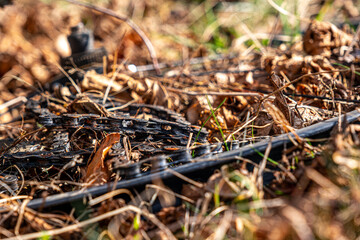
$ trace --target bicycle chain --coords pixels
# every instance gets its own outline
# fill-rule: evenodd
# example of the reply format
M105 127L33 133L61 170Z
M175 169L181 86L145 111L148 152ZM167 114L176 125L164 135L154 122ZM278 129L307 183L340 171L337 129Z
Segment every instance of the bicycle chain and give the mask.
M59 116L53 114L39 115L39 123L48 128L53 128L57 127L69 129L87 128L96 131L104 131L108 133L117 132L126 135L130 135L133 140L145 140L152 136L153 141L159 140L168 139L180 145L184 145L188 142L188 138L191 133L196 135L199 129L196 128L185 123L180 123L157 119L151 119L147 120L130 117L117 116L107 117L103 117L93 114L66 114ZM198 140L205 141L207 133L201 129Z
M96 114L67 114L57 115L44 108L38 107L44 104L39 102L37 104L29 103L30 109L36 116L37 122L47 130L46 140L20 143L2 155L3 165L8 166L14 163L24 168L39 167L62 167L71 161L77 162L74 166L85 165L94 149L94 145L84 149L74 149L71 139L79 129L100 133L110 133L115 132L128 137L132 150L140 153L141 157L133 161L126 159L125 149L123 143L113 145L108 155L108 159L112 160L121 159L112 163L113 172L118 172L123 179L135 178L141 175L164 170L169 167L173 167L191 162L193 158L201 156L206 158L223 151L225 147L223 143L211 144L207 143L207 131L191 124L184 119L181 115L163 107L141 104L130 105L116 112L107 118ZM187 147L191 134L193 142L196 137L199 144L191 148ZM237 149L240 141L232 141L227 143L231 149ZM148 120L135 117L144 113L153 116Z
M152 165L152 171L160 171L166 168L190 162L193 157L215 154L223 150L223 144L212 144L207 143L208 132L204 129L191 125L182 115L163 107L144 104L137 104L123 105L110 98L107 104L101 104L103 99L92 95L86 95L93 103L101 109L105 109L106 114L91 113L81 114L74 110L67 109L61 113L57 111L51 113L51 106L58 106L64 110L64 107L57 105L57 101L50 97L40 96L40 100L36 100L37 95L33 93L33 97L28 99L26 107L27 118L33 118L45 129L30 141L20 141L10 147L6 146L6 150L0 156L1 166L8 166L15 164L25 169L43 167L66 167L71 161L73 166L85 165L96 147L96 142L107 134L112 133L120 133L124 140L128 141L128 147L123 141L113 145L108 155L108 159L112 160L113 171L118 171L123 178L132 178L148 172L149 164ZM72 28L72 33L69 37L75 43L72 47L73 55L62 60L62 66L66 69L75 65L79 67L86 66L86 70L92 69L91 64L101 62L106 53L104 49L93 49L92 42L82 40L91 38L90 33L80 26ZM54 93L55 89L64 86L68 80L63 76L54 79L44 87L51 93ZM82 81L83 73L76 73L68 73L78 82ZM79 96L66 96L66 99L73 103L77 100ZM185 147L196 140L201 145L190 148ZM128 156L126 146L139 156ZM239 146L238 142L233 142L234 149ZM110 113L106 109L119 109Z
M87 159L94 149L93 145L85 149L75 149L71 145L71 137L80 129L101 133L110 133L115 132L128 137L132 147L139 151L143 157L152 156L155 154L164 154L167 150L165 149L184 147L189 141L189 135L194 141L197 135L197 141L201 143L207 143L207 131L196 126L193 126L188 122L178 113L162 107L144 104L133 104L116 111L110 117L105 117L95 114L79 114L73 113L58 115L50 112L46 105L46 101L43 99L39 101L29 100L27 107L27 113L34 118L47 130L46 141L42 140L19 143L1 156L2 166L8 166L15 163L25 168L36 167L62 166L76 158L82 158L86 160L81 162L85 164ZM136 117L141 114L146 114L153 117L147 120ZM115 152L121 152L121 146L116 149L112 149L112 155L116 156ZM111 107L117 107L120 105L112 103ZM150 146L155 142L156 147Z

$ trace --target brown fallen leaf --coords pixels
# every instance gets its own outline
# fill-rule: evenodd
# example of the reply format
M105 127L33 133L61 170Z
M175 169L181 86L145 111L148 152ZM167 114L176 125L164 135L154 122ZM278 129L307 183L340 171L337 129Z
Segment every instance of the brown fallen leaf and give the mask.
M83 114L87 114L91 113L106 117L110 115L109 114L105 108L91 100L88 96L84 95L81 95L74 100L74 101L69 104L67 108L68 112L73 113Z
M294 79L300 76L308 73L334 71L334 73L324 73L320 75L325 81L329 81L334 78L336 79L339 74L335 70L335 69L327 58L322 56L303 56L294 54L289 57L285 55L279 56L268 56L264 58L264 64L266 71L270 74L273 72L278 75L283 75L280 73L284 73L289 79ZM318 84L318 76L309 76L304 78L301 82L312 83Z
M169 95L167 91L163 85L158 81L152 80L147 78L143 79L139 79L137 80L128 78L127 82L127 86L139 96L141 96L141 97L145 103L163 106L168 108L172 108L171 100L169 99Z
M299 81L293 84L293 86L298 94L313 95L332 98L333 97L347 99L350 94L349 90L342 81L339 73L331 64L330 60L326 57L320 55L312 56L301 56L295 54L289 57L284 55L280 57L276 56L268 56L264 58L264 64L266 71L270 74L273 72L278 75L286 75L288 79L293 80L306 74L323 72L322 74L310 75L304 77ZM320 100L314 100L311 105L321 108L328 109L332 107L328 102ZM288 92L286 88L284 92Z
M89 182L98 183L103 182L108 180L110 176L110 172L104 161L109 151L114 144L120 141L120 138L121 134L119 133L112 133L108 135L102 140L102 141L99 147L100 148L95 149L90 160L89 161L87 167L85 179L85 182Z
M167 91L161 83L160 81L156 81L149 79L145 78L145 83L148 89L149 92L151 93L143 97L145 100L152 104L157 105L163 106L169 108L171 108L171 104L168 98L168 94Z
M342 46L347 46L351 44L353 36L339 29L334 25L327 22L323 22L313 21L309 26L304 35L303 40L303 47L306 53L312 55L316 55L331 56L333 49L338 48Z
M196 100L186 111L186 117L188 121L192 124L199 124L199 122L198 122L200 118L201 113L203 109L203 108L200 103L200 102Z
M86 72L83 80L81 83L82 87L87 90L94 89L102 91L105 91L109 84L111 84L111 91L114 92L118 92L122 90L123 86L117 81L111 81L111 76L110 78L101 74L96 73L95 70L91 70Z
M238 117L234 115L233 111L232 111L229 109L224 107L222 108L221 109L220 114L224 117L227 129L228 128L234 128L240 121Z

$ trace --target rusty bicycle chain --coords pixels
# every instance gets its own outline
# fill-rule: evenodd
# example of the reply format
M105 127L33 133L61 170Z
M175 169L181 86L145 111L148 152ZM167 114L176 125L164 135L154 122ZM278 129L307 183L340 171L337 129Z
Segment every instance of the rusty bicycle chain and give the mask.
M112 168L114 172L118 172L123 179L129 179L138 177L142 175L157 172L169 168L190 163L192 159L200 156L208 158L224 151L224 143L211 144L207 143L207 131L196 126L193 126L180 115L168 109L161 107L143 104L133 104L117 112L109 117L104 117L94 114L66 114L58 115L51 113L46 108L32 109L38 123L48 130L47 141L39 141L23 142L1 156L4 167L14 163L24 168L39 167L62 167L67 163L77 160L75 165L85 165L94 149L93 146L83 149L74 149L71 145L71 137L80 129L110 133L115 132L128 137L132 148L140 152L143 157L133 161L129 159L122 161L114 161ZM124 159L125 151L122 142L113 145L108 155L108 159ZM198 134L197 142L202 143L188 149L187 144L191 135L193 141ZM136 118L135 115L142 113L150 114L154 117L147 120ZM239 141L232 141L228 143L231 150L239 148ZM29 105L34 108L34 104Z
M34 118L39 126L43 127L45 133L41 132L36 139L15 141L0 154L1 166L18 165L21 169L38 168L44 168L54 166L59 168L64 167L69 163L74 162L73 166L85 165L95 149L95 145L92 141L111 133L120 133L139 154L137 159L129 159L125 152L125 143L118 143L112 146L107 158L118 160L113 162L113 171L119 172L123 179L133 178L151 172L146 170L151 165L151 171L160 171L166 168L190 162L192 158L200 156L209 156L223 151L223 143L211 144L207 143L208 132L204 129L192 125L181 115L169 109L157 106L144 104L132 104L125 106L118 103L113 99L106 105L101 104L101 99L97 98L93 99L101 108L118 108L114 112L105 116L93 113L81 114L72 111L60 114L55 110L56 114L50 111L49 104L57 105L52 99L41 96L40 100L28 99L26 110L27 118ZM75 44L71 44L73 55L69 58L63 59L62 66L66 69L75 65L81 68L94 63L101 63L107 52L103 49L94 49L90 42L83 43L83 36L90 34L81 26L72 28L72 33L69 37ZM67 82L67 78L63 77L53 79L45 88L51 93L55 93L55 88L62 88ZM187 147L189 143L195 139L202 144L191 148ZM81 81L82 74L69 74L77 81ZM233 149L240 147L238 141L233 141L231 145ZM96 135L92 139L88 138L82 139L80 138L92 134ZM141 114L150 116L150 118L139 118ZM70 100L76 100L76 96L70 96ZM10 188L15 189L14 184L10 183ZM6 184L3 177L0 181ZM77 140L77 135L81 136Z
M51 134L46 137L48 141L37 141L23 142L18 144L13 148L3 154L1 157L3 167L15 163L27 168L32 167L62 166L75 158L83 157L88 158L92 152L94 148L92 147L74 150L70 145L70 138L77 130L82 129L97 132L104 132L109 133L116 132L129 137L132 147L140 151L144 157L156 154L172 154L169 158L174 156L173 151L177 156L182 154L175 150L183 149L179 152L185 152L184 148L188 142L191 135L193 140L198 135L197 141L201 143L206 143L208 134L206 130L193 126L188 122L179 114L166 108L144 104L136 104L130 105L108 117L102 117L96 114L67 114L57 115L52 113L46 108L41 107L42 103L30 103L28 111L37 119L38 124L42 125ZM142 112L153 116L147 120L134 117ZM121 152L122 146L112 150L114 156L116 156L116 152ZM156 142L158 146L156 147L151 146L151 142Z

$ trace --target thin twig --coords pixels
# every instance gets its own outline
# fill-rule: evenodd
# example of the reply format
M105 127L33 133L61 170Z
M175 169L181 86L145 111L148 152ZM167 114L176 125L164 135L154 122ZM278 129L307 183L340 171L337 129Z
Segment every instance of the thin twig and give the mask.
M265 96L261 99L255 115L254 117L249 120L240 127L235 131L232 133L230 133L226 140L227 141L229 141L231 139L232 135L234 135L240 131L257 118L260 112L261 106L262 103L268 98L277 93L278 93L286 88L292 84L299 81L304 78L308 76L318 75L326 73L343 72L351 71L348 69L343 70L337 69L335 70L329 71L325 71L313 73L305 74L285 84L281 87Z
M224 211L229 209L229 207L227 206L221 206L215 209L210 213L206 217L200 224L200 228L199 226L200 231L204 230L204 226L208 223L209 223L212 218Z
M359 38L360 30L360 25L358 25L355 35L353 38L353 39L350 45L347 49L344 55L345 60L348 56L353 47Z
M105 92L102 103L103 105L105 104L109 94L114 81L117 76L118 72L119 73L123 66L123 64L121 64L113 74L113 75L108 83L108 85Z
M93 206L105 201L106 200L107 200L114 197L115 196L121 194L126 194L132 199L130 200L134 200L134 198L131 192L127 189L116 189L118 190L114 190L103 195L94 199L92 199L88 202L89 206Z
M23 189L25 180L24 180L25 178L23 173L19 168L17 165L13 165L13 167L15 167L19 173L21 177L21 185L19 189L17 190L17 194L19 194L22 190Z
M302 18L304 17L297 16L292 13L291 13L283 8L279 6L272 0L267 0L268 3L280 13L291 18L292 19L303 21L308 23L311 22L311 19L307 18Z
M226 239L226 234L229 229L231 225L231 221L233 216L232 210L227 210L226 212L225 210L224 216L221 220L218 226L215 231L211 236L215 237L212 239Z
M71 77L58 63L54 61L53 64L55 64L56 67L66 76L73 86L79 95L80 93L81 95L81 90L80 88Z
M167 90L172 92L186 94L186 95L195 96L204 95L223 96L249 96L260 97L267 96L265 95L260 93L248 92L198 92L182 90L169 87L166 87Z
M86 226L100 221L117 215L126 212L131 211L135 212L144 216L154 223L161 230L165 233L168 239L176 239L167 227L161 222L157 219L155 215L144 211L134 206L126 206L122 208L100 215L78 223L67 226L63 228L45 231L42 231L23 235L19 235L15 237L9 238L7 240L16 240L20 239L24 240L31 239L41 238L45 235L53 236L74 231L78 229Z
M249 37L253 40L255 45L257 46L255 47L258 47L262 54L265 56L267 55L265 48L263 48L261 44L256 37L250 30L245 23L241 22L240 25L246 34L250 36Z
M32 197L23 195L20 195L16 196L5 198L0 199L0 204L4 204L4 203L16 200L23 199L30 199L28 198L32 199Z
M24 200L21 205L19 209L18 210L18 216L19 214L14 230L15 235L19 235L20 227L24 217L26 205L30 202L30 199L28 198Z
M204 185L201 183L195 181L185 176L180 173L169 168L165 170L168 171L177 177L195 186L195 187L202 188L203 188Z
M144 32L130 19L128 17L119 15L119 14L109 9L104 8L86 3L80 2L76 0L64 0L70 3L84 7L101 13L106 14L119 20L124 22L136 32L143 41L145 44L147 48L153 63L155 69L157 73L157 74L161 74L155 50L151 42Z
M2 111L4 109L8 108L12 106L17 105L20 103L21 104L23 104L27 102L27 98L23 96L18 96L20 97L15 98L0 105L0 111Z
M272 139L270 139L268 143L268 145L266 149L258 171L257 181L258 183L258 187L261 193L263 190L263 174L266 166L267 160L269 156L272 146Z
M150 188L157 189L157 190L165 192L174 196L190 203L193 204L195 203L195 201L187 197L180 194L178 194L163 187L153 184L148 184L147 186L146 184L146 189Z

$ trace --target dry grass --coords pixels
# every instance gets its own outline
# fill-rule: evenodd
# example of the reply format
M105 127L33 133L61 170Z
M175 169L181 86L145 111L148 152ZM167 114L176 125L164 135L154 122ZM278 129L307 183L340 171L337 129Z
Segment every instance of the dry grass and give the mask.
M299 128L357 108L359 75L355 59L349 67L341 65L349 55L346 46L360 47L350 31L342 31L327 23L305 35L319 37L319 52L314 57L298 42L302 31L306 30L311 17L318 13L318 19L341 23L359 16L355 1L327 1L321 6L316 6L316 1L283 1L279 4L269 0L230 2L198 1L152 1L113 1L97 3L102 9L128 24L130 28L109 17L65 3L51 3L23 1L0 9L0 92L0 122L14 122L1 128L0 139L17 138L15 143L0 152L10 151L19 142L41 137L42 128L38 128L33 120L23 122L24 109L11 108L15 98L20 105L24 98L35 87L47 98L53 97L39 87L63 70L53 63L68 52L61 44L71 25L82 19L94 30L96 46L105 45L110 53L104 75L88 72L81 84L71 81L75 90L88 96L100 96L104 104L111 98L123 103L123 109L131 103L142 103L160 105L180 112L193 124L205 126L210 132L209 142L227 141L234 139L252 142L261 137L293 132ZM158 179L139 193L125 189L113 190L86 203L77 202L67 208L33 210L26 206L33 197L46 197L50 194L90 187L83 179L87 169L79 167L74 176L66 171L73 167L72 163L60 169L51 168L15 169L21 173L22 185L18 191L9 190L10 195L0 194L0 237L11 239L84 239L352 239L360 237L360 200L359 169L360 130L358 125L347 125L343 121L322 146L315 146L295 135L294 147L284 150L277 162L270 158L271 144L267 148L259 164L240 157L236 163L223 166L209 178L200 182L168 169L184 183L181 192L174 192ZM92 159L99 160L87 175L107 173L105 181L117 179L105 163L107 144ZM285 100L292 112L294 124L273 101L283 92L290 94ZM237 54L236 58L222 58L216 61L204 60L199 64L191 63L190 58L209 56L219 53ZM153 62L159 76L147 71L135 73L127 70L126 64L144 65ZM128 158L141 161L128 139L116 136L111 145L123 140ZM61 102L51 110L59 114L77 103L68 101L64 90ZM272 89L267 77L271 72L278 75L287 82L277 89ZM80 128L70 141L74 144L80 143L81 137L92 132ZM181 66L168 68L157 64L157 58L164 63L183 59ZM274 173L275 178L272 183L264 185L264 173ZM157 213L151 213L158 200L162 207ZM1 181L0 189L12 189ZM0 168L4 172L14 172L13 168L5 169ZM325 44L328 38L333 39L330 46ZM175 198L182 201L174 207ZM67 11L72 8L77 9L73 14ZM89 100L82 104L95 104ZM282 40L282 44L275 44L278 39ZM148 118L145 113L138 118ZM95 133L94 141L100 143Z

